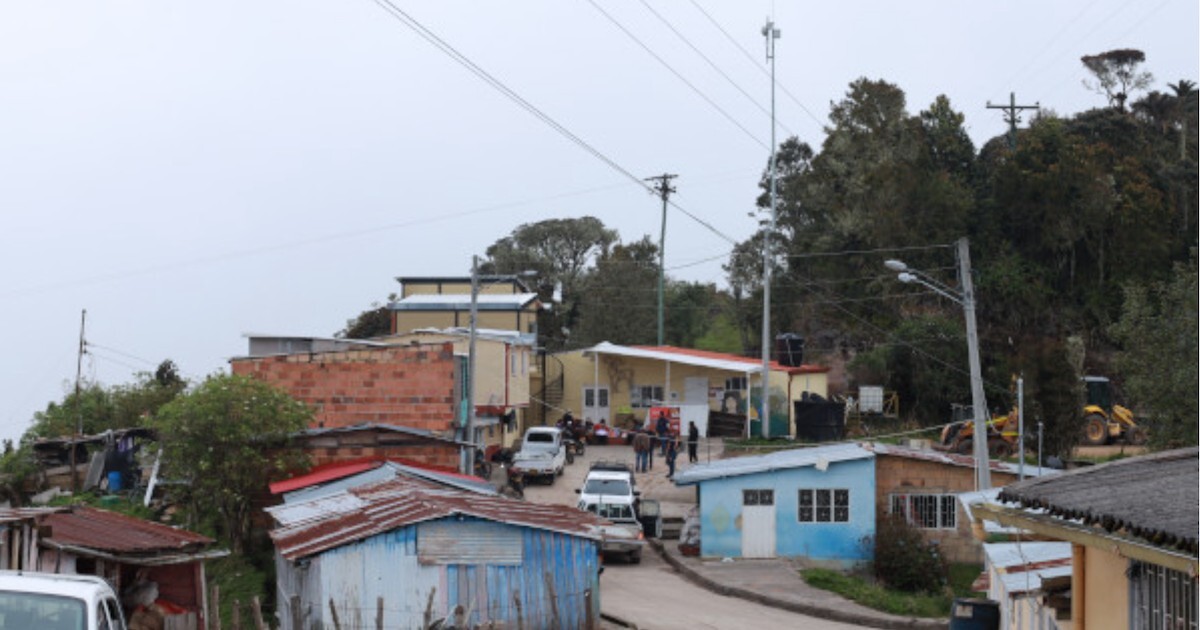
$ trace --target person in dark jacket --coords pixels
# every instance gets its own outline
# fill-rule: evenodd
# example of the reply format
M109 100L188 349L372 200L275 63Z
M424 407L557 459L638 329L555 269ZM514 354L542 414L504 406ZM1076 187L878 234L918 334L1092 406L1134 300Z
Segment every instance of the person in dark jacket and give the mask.
M656 425L656 433L659 440L659 444L661 448L661 454L666 457L667 451L667 443L670 432L669 423L666 412L662 411L659 415Z
M668 467L668 473L667 478L672 480L675 470L675 464L678 452L677 441L676 439L669 437L666 442L667 448L666 459Z
M687 445L688 449L689 463L696 463L698 460L697 451L698 449L699 433L698 427L695 425L694 421L690 421L689 424Z

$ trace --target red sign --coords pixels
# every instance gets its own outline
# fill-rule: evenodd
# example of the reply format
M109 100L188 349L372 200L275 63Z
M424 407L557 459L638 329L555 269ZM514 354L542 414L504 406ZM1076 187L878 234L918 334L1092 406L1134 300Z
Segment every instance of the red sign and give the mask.
M673 435L680 435L680 409L676 407L661 406L663 407L650 407L647 418L646 427L652 431L656 430L658 418L665 413L668 419L669 432Z

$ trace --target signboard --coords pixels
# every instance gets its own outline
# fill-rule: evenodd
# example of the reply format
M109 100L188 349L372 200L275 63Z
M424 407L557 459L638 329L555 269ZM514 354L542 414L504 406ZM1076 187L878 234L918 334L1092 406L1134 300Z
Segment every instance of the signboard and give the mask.
M669 430L672 435L680 435L680 408L676 406L657 406L655 407L650 407L647 417L646 426L652 432L656 429L658 419L663 413L667 414Z

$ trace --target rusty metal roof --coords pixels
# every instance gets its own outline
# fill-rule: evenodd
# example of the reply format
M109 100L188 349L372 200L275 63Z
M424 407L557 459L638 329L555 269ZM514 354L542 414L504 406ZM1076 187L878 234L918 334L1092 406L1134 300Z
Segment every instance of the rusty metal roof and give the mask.
M975 458L971 455L967 455L942 451L918 449L878 442L865 442L861 445L878 455L894 456L968 468L975 468ZM994 472L1001 472L1017 475L1021 471L1018 464L993 459L989 459L988 465L990 470ZM1025 476L1037 476L1057 474L1058 470L1032 465L1025 465L1024 470Z
M166 525L92 507L80 506L67 510L53 512L45 515L41 522L52 527L49 539L58 544L79 547L113 553L144 553L175 552L198 549L215 542L210 538L188 531Z
M1092 467L1072 470L1056 476L1026 480L1006 487L999 493L999 501L1015 503L1026 509L1043 509L1059 519L1081 521L1086 525L1112 532L1124 532L1143 539L1160 548L1182 550L1194 555L1200 547L1197 536L1200 526L1197 506L1200 502L1200 449L1192 447L1114 461Z
M502 523L545 530L596 540L601 538L601 520L593 514L568 506L536 504L500 496L488 496L446 488L420 479L399 478L346 490L336 495L308 502L278 506L266 509L280 525L269 533L279 553L291 561L413 524L459 515L464 515Z

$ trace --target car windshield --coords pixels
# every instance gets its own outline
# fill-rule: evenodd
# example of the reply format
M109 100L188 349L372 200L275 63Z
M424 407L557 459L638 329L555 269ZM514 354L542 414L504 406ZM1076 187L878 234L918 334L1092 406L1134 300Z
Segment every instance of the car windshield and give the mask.
M585 484L583 494L628 496L630 493L630 485L628 481L621 479L588 479Z
M84 630L86 614L85 602L81 599L65 596L20 592L0 592L0 628L40 628L68 630Z

